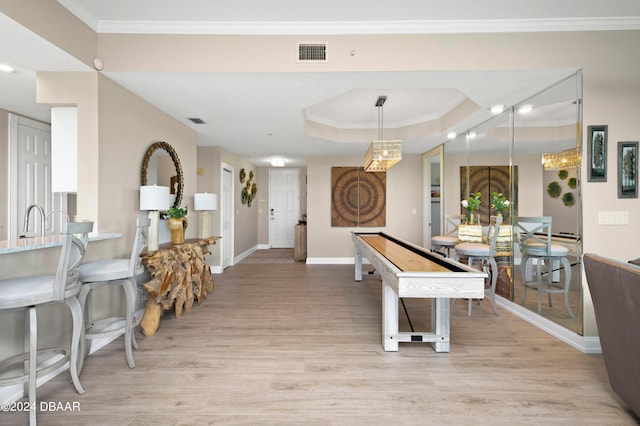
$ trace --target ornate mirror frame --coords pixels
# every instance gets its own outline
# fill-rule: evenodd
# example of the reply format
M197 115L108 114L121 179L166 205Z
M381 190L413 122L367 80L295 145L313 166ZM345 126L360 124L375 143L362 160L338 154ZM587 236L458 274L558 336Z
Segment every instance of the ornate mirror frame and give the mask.
M184 180L180 160L176 152L172 146L166 142L163 141L159 141L152 144L147 150L143 158L141 172L141 186L147 185L147 171L149 164L149 162L154 152L159 149L165 150L171 157L176 170L176 175L177 185L175 201L172 207L179 207L182 201Z

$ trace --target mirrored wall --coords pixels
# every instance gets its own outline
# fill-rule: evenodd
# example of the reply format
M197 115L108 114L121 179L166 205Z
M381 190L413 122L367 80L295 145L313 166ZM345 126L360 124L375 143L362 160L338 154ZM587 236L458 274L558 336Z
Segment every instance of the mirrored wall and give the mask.
M510 202L510 208L505 214L497 251L498 275L497 294L581 335L583 331L582 317L581 248L582 220L580 187L582 108L582 73L578 72L514 106L509 107L480 125L467 131L444 145L443 214L465 213L460 203L472 193L481 192L480 222L486 227L490 216L497 213L492 207L492 193L502 193ZM526 250L521 251L518 237L527 233L523 229L531 231L541 242L552 244L554 257L535 256ZM524 218L548 218L550 230L525 221Z

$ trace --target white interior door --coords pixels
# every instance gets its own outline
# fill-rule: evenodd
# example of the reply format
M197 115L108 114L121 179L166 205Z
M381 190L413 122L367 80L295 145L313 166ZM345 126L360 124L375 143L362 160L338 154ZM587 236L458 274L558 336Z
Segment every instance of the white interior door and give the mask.
M233 265L234 237L234 200L233 196L234 190L234 180L233 182L234 169L230 166L222 164L222 183L221 218L222 239L221 244L221 265L222 269Z
M269 235L270 247L275 248L293 248L295 243L295 226L298 222L299 218L300 204L300 173L299 169L292 169L270 168L269 191Z
M10 212L10 220L11 226L8 239L16 239L23 233L24 217L25 212L30 205L35 204L39 205L46 214L55 210L51 189L51 131L50 126L39 122L16 116L11 116L11 146L15 155L11 155L12 170L11 175L11 205L15 207ZM40 235L42 228L42 219L39 212L33 209L30 214L29 228L25 232ZM45 221L45 233L52 233L54 221Z

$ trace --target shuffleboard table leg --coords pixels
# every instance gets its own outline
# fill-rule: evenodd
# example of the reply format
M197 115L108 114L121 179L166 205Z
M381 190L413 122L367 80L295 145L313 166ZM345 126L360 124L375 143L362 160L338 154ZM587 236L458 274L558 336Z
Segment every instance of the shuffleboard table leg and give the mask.
M436 298L432 300L432 331L438 339L431 344L435 352L450 352L450 299L446 298Z
M398 301L399 299L397 295L390 285L383 281L382 314L382 333L383 347L385 351L398 351L398 310L399 306Z
M362 279L362 253L358 250L356 248L355 253L355 281L361 281Z

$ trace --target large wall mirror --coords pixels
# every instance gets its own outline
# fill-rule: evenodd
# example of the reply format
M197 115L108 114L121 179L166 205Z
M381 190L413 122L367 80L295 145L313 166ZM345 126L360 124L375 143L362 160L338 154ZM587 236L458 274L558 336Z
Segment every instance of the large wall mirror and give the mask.
M482 197L481 222L486 226L489 214L496 214L490 210L492 191L503 192L511 202L511 210L505 215L504 226L508 248L498 253L499 277L496 293L578 334L583 335L582 278L581 258L582 220L580 184L582 109L582 73L578 72L514 106L444 145L444 191L447 195L444 207L445 213L462 213L460 202L471 192L481 191ZM516 236L518 217L550 217L552 222L552 243L566 248L566 260L571 272L567 287L562 263L543 261L542 278L559 292L551 294L551 305L547 293L541 293L540 303L537 290L528 289L524 298L524 286L522 276L522 258ZM537 266L537 260L525 268L525 280L531 280Z
M143 158L141 173L141 185L151 185L166 186L170 188L170 193L173 199L172 206L179 207L181 203L183 194L183 173L179 157L173 147L165 141L160 141L152 144L147 150Z

